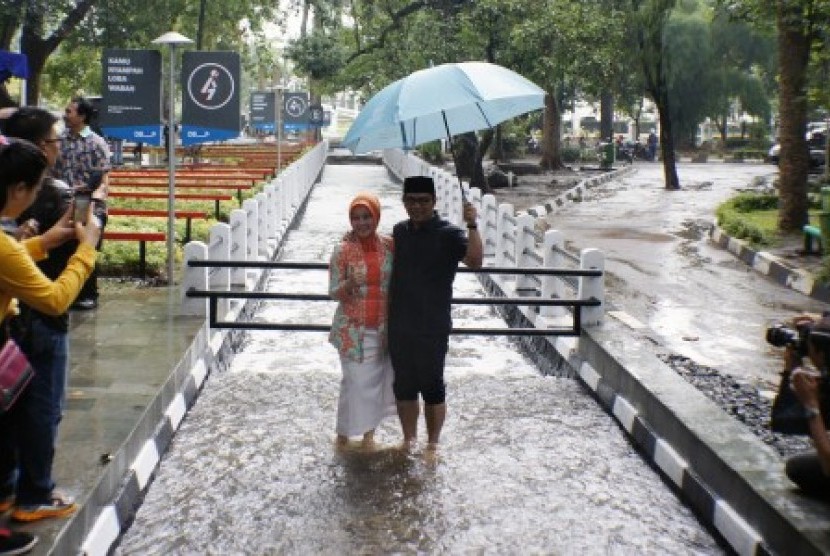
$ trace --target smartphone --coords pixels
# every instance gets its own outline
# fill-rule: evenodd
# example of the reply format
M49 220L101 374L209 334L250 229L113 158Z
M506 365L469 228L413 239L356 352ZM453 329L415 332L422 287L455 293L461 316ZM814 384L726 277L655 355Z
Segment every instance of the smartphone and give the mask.
M79 222L86 225L92 192L88 190L77 190L74 195L73 204L74 208L73 213L73 218L74 222Z

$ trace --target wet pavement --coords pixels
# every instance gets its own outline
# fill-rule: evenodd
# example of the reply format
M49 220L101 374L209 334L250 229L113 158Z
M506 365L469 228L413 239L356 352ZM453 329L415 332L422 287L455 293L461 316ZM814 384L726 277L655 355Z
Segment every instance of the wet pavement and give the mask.
M710 242L709 229L715 220L714 209L739 191L766 188L777 170L776 166L759 164L732 164L716 162L705 164L680 163L678 167L682 190L666 191L663 187L662 164L635 164L634 172L587 190L582 203L572 203L545 217L548 226L563 231L569 247L576 250L587 247L599 248L605 253L609 307L615 317L631 324L633 333L648 340L659 351L684 355L698 363L755 383L764 388L777 383L781 362L779 350L771 349L764 339L768 325L789 319L801 312L821 312L830 306L779 284L749 267L731 253ZM787 245L777 251L793 251L793 246Z
M177 365L203 323L202 319L175 316L179 302L178 291L171 292L162 288L120 290L118 295L103 294L96 312L72 312L70 328L70 371L66 410L60 427L54 467L54 476L59 488L83 505L81 513L97 507L92 495L100 483L107 480L106 474L112 457L117 454L169 377L173 367ZM46 554L72 520L45 520L38 523L13 527L36 533L41 539L33 554ZM81 514L72 519L84 519Z
M615 423L574 380L541 376L507 339L454 337L448 363L450 413L439 458L432 460L419 451L407 456L391 448L399 439L396 421L386 421L378 433L380 451L336 453L333 430L339 372L335 352L320 333L255 333L227 371L214 373L172 444L136 518L117 550L121 554L260 553L515 552L692 554L722 553L717 543L632 447ZM548 217L570 238L607 251L606 269L620 278L609 283L609 302L647 327L638 331L658 345L739 369L758 364L750 355L763 345L760 324L820 305L750 272L736 258L701 239L700 226L712 220L712 205L769 168L729 165L724 174L681 192L662 192L658 178L645 171L608 184L602 210L613 209L626 225L615 224L587 202ZM69 407L61 429L55 473L60 486L84 503L105 469L107 456L117 451L201 324L196 318L168 317L179 294L151 288L103 298L98 312L73 316ZM287 260L326 260L334 239L347 225L341 210L356 189L383 191L386 230L400 215L399 196L382 167L330 167L314 192L301 229L293 231L282 257ZM680 291L694 299L694 288L725 277L740 291L737 309L728 304L734 295L701 293L696 301L658 301L657 292ZM257 318L329 321L332 308L266 306ZM326 279L288 274L273 277L268 289L318 291ZM44 555L66 522L55 521L25 527L43 537L35 553ZM501 323L485 308L456 309L457 320L471 319L478 326ZM482 295L476 281L461 274L457 281L459 295ZM621 280L655 280L653 292L631 289ZM652 230L645 221L650 208L662 208ZM693 172L713 172L697 165Z
M496 552L619 554L720 554L723 549L640 456L616 424L576 380L543 376L506 338L452 337L447 367L449 416L437 457L421 450L406 455L396 448L401 436L395 419L386 420L377 435L378 449L366 453L356 446L342 453L334 449L334 424L339 378L337 354L322 333L253 333L226 372L214 373L173 441L131 527L116 550L116 554L429 553ZM347 226L344 208L353 194L362 188L382 192L385 230L402 216L398 190L381 167L328 168L311 196L299 229L289 234L281 259L327 261L332 245ZM328 323L334 307L330 303L281 302L264 305L255 318L266 321ZM317 292L326 287L326 273L279 271L273 273L267 290ZM486 307L456 307L455 324L497 327L504 323ZM455 286L457 296L483 296L475 277L460 274Z

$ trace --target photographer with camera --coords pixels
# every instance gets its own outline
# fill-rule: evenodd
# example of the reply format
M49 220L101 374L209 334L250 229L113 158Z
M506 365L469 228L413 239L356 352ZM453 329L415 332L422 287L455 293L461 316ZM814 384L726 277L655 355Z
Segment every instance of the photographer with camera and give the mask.
M785 328L770 329L767 339L773 344L786 346L784 377L789 377L788 384L782 384L782 388L788 387L800 404L804 429L811 438L816 450L788 458L786 462L786 474L804 493L830 499L830 439L825 422L830 416L826 415L828 399L824 392L827 385L823 385L830 363L830 316L826 315L816 321L810 317L799 317L794 322L797 332L785 341L783 337L790 331ZM808 357L814 368L809 368L802 365L804 355Z

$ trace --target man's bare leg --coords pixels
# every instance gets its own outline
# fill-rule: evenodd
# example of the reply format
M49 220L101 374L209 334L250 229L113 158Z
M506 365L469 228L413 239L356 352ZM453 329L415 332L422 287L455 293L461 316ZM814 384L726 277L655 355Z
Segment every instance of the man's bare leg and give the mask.
M439 404L425 404L424 413L425 414L428 437L428 449L436 449L440 439L441 432L446 416L446 402Z
M399 418L401 425L404 438L404 448L410 448L415 441L417 436L417 428L419 413L419 402L415 400L413 401L397 401L397 409Z

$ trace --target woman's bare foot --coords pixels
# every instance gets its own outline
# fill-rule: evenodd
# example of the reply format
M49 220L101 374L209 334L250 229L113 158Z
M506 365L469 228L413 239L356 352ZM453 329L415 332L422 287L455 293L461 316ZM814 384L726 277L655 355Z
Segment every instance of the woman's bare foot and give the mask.
M362 448L365 450L370 450L375 447L374 436L374 429L365 433L362 440Z

